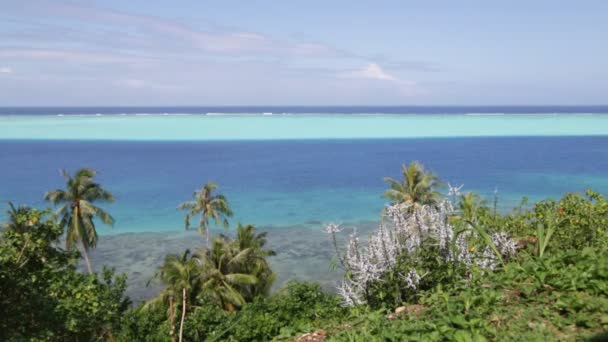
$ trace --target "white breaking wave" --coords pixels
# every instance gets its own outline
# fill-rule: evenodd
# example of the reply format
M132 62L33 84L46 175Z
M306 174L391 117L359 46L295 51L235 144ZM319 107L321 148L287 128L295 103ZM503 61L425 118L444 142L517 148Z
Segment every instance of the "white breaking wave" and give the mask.
M502 116L506 114L504 113L466 113L463 115L468 116Z

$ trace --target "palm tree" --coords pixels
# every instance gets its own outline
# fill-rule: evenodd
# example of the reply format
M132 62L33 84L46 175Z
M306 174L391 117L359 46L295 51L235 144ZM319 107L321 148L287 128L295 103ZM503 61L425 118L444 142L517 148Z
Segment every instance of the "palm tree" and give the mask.
M224 309L230 311L234 311L238 307L243 306L247 301L243 294L238 291L240 287L257 284L259 279L254 275L245 273L241 273L243 263L249 259L251 249L242 250L235 254L235 249L231 248L230 243L226 238L220 236L214 240L211 248L203 249L194 255L192 259L196 259L201 269L201 274L200 279L202 292Z
M258 280L256 284L242 287L239 289L247 301L251 301L258 296L265 296L269 294L271 286L276 278L276 274L272 271L266 259L267 257L276 255L275 251L267 249L263 249L266 243L267 232L264 232L256 234L255 227L249 224L244 226L239 223L236 238L232 243L232 247L239 252L249 250L247 259L243 264L241 268L243 273L255 275Z
M193 305L198 294L198 281L200 274L200 270L197 264L191 257L190 250L186 250L182 255L170 254L166 256L164 262L156 273L154 277L160 280L166 286L159 296L147 304L152 304L156 301L166 302L171 297L175 298L181 295L183 289L186 289L188 299L188 303Z
M386 176L385 181L390 185L390 189L385 190L384 197L390 199L393 204L405 204L409 206L410 210L414 210L419 206L427 205L437 207L441 199L441 194L435 190L441 185L439 178L431 172L426 171L420 163L416 162L412 162L409 166L402 165L403 182Z
M190 250L186 250L182 255L172 254L167 255L164 262L153 278L161 279L161 281L166 287L157 297L144 304L143 309L147 309L154 305L169 303L169 319L171 327L170 334L173 341L175 338L174 333L175 329L174 320L174 303L176 298L182 297L181 316L179 337L181 342L183 331L183 324L188 307L194 306L199 293L200 286L199 285L200 269L190 255Z
M21 206L15 207L13 203L9 201L9 210L7 210L8 220L1 225L2 230L6 231L10 231L20 233L24 233L32 226L37 222L30 221L33 219L28 214L32 208L25 206Z
M185 226L188 230L190 226L190 220L192 216L200 215L198 229L199 235L205 233L207 246L209 246L209 220L213 219L216 225L220 223L226 228L228 227L228 222L227 218L233 215L232 211L229 206L227 199L222 194L213 195L213 191L217 189L218 185L209 181L199 190L195 191L193 195L194 200L182 203L177 208L188 211L185 217Z
M96 247L98 237L94 221L94 218L98 218L104 223L110 225L114 225L114 220L111 215L99 207L96 206L92 203L101 202L111 203L115 200L112 194L108 191L102 188L101 185L95 182L96 171L88 168L83 168L75 172L73 178L67 171L63 170L61 172L66 181L66 190L58 189L47 192L43 198L54 205L60 205L52 217L56 219L59 218L59 223L62 227L67 229L66 236L66 248L70 250L76 247L79 242L82 246L82 251L89 273L92 273L92 268L88 256L88 249Z
M236 239L233 241L239 250L244 250L248 248L254 249L260 252L260 256L264 257L269 256L273 256L277 254L271 250L262 250L261 248L265 246L267 239L266 241L267 232L257 233L254 225L249 224L247 225L243 225L239 223L237 227L237 232Z
M480 198L476 193L469 192L462 195L458 204L458 206L460 213L459 217L463 220L468 222L472 222L476 221L477 217L477 210L485 205L485 201Z

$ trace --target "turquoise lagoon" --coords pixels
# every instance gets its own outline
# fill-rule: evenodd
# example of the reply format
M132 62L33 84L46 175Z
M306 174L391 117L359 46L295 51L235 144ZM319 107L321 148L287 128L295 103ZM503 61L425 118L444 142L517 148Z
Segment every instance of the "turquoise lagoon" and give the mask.
M227 115L155 114L107 115L96 115L42 116L0 116L0 139L75 140L131 140L154 141L267 140L322 139L359 139L481 137L536 136L608 136L608 115L596 114L499 114L439 115L435 114L415 115L328 114L268 115Z

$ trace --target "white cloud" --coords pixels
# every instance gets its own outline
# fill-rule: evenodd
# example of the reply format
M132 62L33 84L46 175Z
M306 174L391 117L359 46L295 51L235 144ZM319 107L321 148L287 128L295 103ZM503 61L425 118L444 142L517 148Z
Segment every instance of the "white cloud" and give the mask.
M418 95L425 92L415 82L401 79L384 70L376 63L370 63L363 68L345 71L338 74L338 78L345 78L376 81L391 84L398 89L400 94L404 96L411 96Z
M389 74L382 69L378 64L374 63L370 63L364 68L356 72L360 77L364 78L380 80L393 81L398 81L394 76Z
M342 72L339 76L347 78L368 79L396 82L400 81L396 77L388 73L381 68L378 64L374 63L369 63L368 65L360 69L351 70L344 72Z
M11 68L7 67L0 67L0 74L9 74L13 72L13 70Z

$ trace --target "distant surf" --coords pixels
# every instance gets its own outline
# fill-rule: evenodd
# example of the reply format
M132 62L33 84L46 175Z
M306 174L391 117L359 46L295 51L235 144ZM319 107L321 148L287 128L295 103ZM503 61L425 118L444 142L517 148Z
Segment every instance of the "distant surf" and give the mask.
M146 106L128 106L66 107L0 107L0 115L33 115L38 116L50 115L54 116L60 114L67 115L88 115L100 113L106 115L133 115L140 114L175 115L180 114L203 115L212 115L217 114L221 115L238 114L261 115L268 113L281 113L287 115L325 114L336 114L351 115L355 114L378 115L394 114L398 115L421 114L443 114L447 115L458 114L526 114L530 115L547 114L572 114L577 113L608 114L608 105L584 106L556 106L547 105L543 106L160 106L156 107Z

